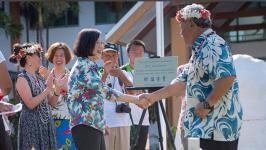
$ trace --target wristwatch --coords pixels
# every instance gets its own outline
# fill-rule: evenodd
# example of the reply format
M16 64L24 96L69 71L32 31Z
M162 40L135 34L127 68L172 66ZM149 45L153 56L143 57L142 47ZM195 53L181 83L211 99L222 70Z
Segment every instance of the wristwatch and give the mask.
M113 96L114 94L115 98L118 98L122 96L123 94L123 93L117 90L113 89L112 88Z
M204 101L203 104L203 108L206 109L213 110L214 108L214 106L210 106L208 102L206 101Z

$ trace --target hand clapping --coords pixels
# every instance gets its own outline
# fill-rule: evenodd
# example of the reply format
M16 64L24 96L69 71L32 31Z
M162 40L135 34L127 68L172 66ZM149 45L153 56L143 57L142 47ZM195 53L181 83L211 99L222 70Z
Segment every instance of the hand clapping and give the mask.
M48 70L46 67L42 66L41 65L39 69L39 73L43 78L47 79L48 75L52 72L51 71L48 67Z
M113 66L113 63L110 61L106 61L108 62L104 63L103 68L104 68L104 72L108 74L109 74L109 73Z
M119 77L119 76L122 72L122 70L114 63L110 61L107 61L104 65L104 70L107 74L108 73L113 76L118 77Z
M53 83L54 85L53 81L54 83L54 78L52 73L49 73L48 78L47 76L46 84L48 89L51 90L53 89Z

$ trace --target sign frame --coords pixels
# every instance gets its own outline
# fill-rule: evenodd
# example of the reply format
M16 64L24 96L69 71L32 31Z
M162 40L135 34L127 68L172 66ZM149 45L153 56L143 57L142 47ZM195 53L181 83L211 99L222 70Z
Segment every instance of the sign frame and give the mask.
M135 63L135 67L133 81L133 86L134 88L138 88L149 87L149 88L162 87L169 85L173 79L177 78L177 68L178 60L177 56L167 56L167 57L147 58L136 58Z

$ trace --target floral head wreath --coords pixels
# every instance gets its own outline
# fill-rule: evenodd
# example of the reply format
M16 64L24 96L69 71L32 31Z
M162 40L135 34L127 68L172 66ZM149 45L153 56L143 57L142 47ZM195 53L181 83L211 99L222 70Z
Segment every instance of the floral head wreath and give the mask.
M27 54L31 54L38 53L42 52L42 48L39 44L35 44L29 47L23 48L21 48L16 56L16 60L19 61L24 57L26 57Z
M201 18L207 20L205 19L210 19L211 13L201 5L197 4L191 4L193 5L189 5L178 11L177 11L176 15L176 19L179 23L184 21L188 19L194 18L199 19Z

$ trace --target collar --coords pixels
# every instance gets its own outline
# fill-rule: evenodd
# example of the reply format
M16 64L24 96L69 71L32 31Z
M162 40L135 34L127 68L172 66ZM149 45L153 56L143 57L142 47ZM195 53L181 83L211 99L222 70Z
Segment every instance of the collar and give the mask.
M200 51L204 43L209 36L215 33L210 27L209 29L205 30L195 41L192 45L192 51L194 51L196 53Z
M126 65L125 63L125 70L128 71L133 71L133 70L128 62Z
M98 68L97 64L89 59L90 58L84 57L78 57L78 60L83 63L85 63L89 66L91 67L95 67Z

